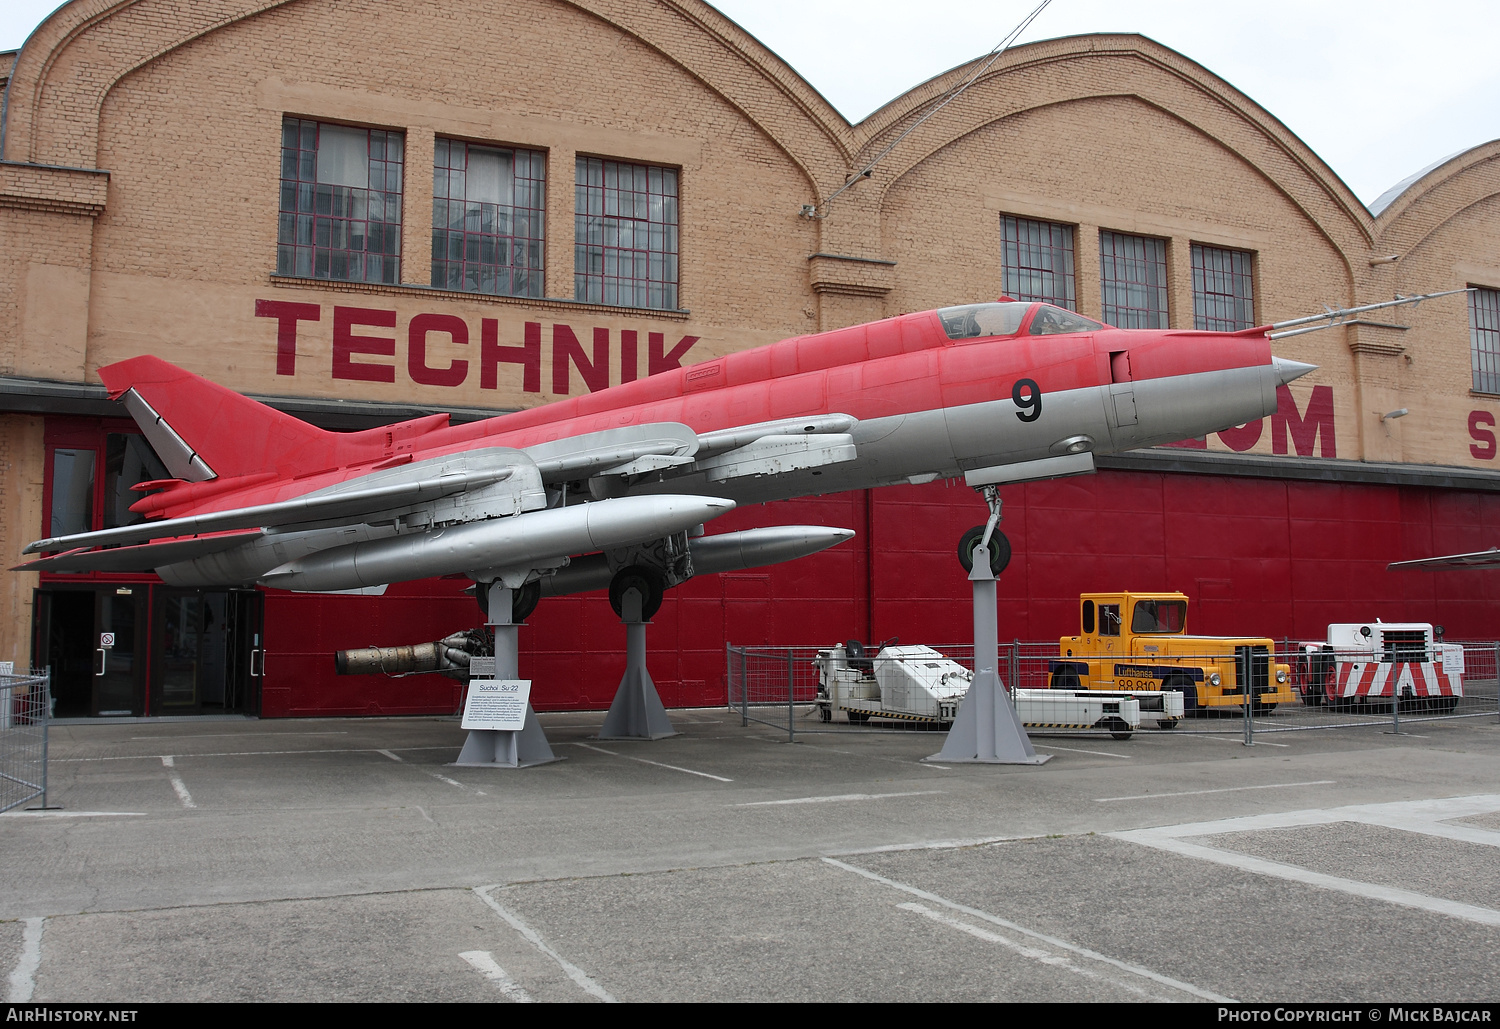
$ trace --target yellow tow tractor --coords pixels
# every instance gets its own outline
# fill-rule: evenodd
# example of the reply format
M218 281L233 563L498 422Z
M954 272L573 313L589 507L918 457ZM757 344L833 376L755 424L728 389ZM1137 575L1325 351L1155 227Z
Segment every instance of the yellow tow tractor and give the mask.
M1188 597L1180 592L1162 593L1089 593L1080 596L1080 634L1060 638L1059 659L1049 662L1049 685L1054 689L1082 689L1122 691L1179 691L1183 696L1185 714L1217 708L1243 708L1247 683L1254 713L1262 713L1296 699L1290 683L1290 666L1273 662L1274 646L1270 638L1187 635L1186 629Z

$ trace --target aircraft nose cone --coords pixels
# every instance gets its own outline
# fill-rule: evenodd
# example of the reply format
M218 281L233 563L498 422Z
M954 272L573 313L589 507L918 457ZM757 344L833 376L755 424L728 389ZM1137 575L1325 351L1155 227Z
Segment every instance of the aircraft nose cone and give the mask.
M1280 358L1272 356L1272 361L1279 385L1285 385L1296 379L1317 369L1317 365L1304 363Z

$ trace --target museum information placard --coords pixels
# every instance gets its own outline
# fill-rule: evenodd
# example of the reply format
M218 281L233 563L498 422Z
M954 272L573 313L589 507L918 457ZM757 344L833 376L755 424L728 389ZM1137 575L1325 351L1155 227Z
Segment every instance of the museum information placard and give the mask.
M520 731L524 725L532 680L475 679L470 681L461 725L462 729L477 729L511 731Z

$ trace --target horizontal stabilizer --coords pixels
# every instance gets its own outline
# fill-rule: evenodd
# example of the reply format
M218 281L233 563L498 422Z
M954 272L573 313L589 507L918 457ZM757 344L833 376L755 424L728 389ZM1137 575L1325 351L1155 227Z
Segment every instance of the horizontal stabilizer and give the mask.
M423 503L487 486L512 476L511 466L445 473L426 480L400 482L379 487L312 494L281 502L165 520L36 541L28 545L22 553L30 553L141 542L206 533L255 528L289 528L315 521L358 517Z
M23 564L12 569L17 571L76 572L96 571L120 573L125 572L144 572L222 552L252 541L263 535L258 529L221 535L205 536L169 540L141 545L100 550L75 550Z

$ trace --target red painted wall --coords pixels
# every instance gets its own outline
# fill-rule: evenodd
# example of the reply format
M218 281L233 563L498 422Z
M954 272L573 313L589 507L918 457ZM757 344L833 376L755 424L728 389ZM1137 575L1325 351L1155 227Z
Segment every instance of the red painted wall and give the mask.
M1372 619L1431 621L1445 626L1449 639L1492 639L1500 634L1500 575L1487 571L1386 572L1389 561L1486 548L1500 539L1500 496L1420 488L1103 471L1096 475L1007 488L1004 525L1015 554L999 585L1001 639L1046 640L1076 631L1077 594L1120 589L1180 590L1190 595L1189 631L1319 639L1328 622ZM783 565L696 579L669 593L648 634L651 674L667 706L710 705L724 700L724 644L827 645L850 638L935 643L970 642L969 587L954 554L959 535L987 515L981 499L962 484L933 483L739 509L713 524L714 533L768 524L810 523L854 528L859 537L820 555ZM267 593L265 715L451 713L459 703L458 684L441 676L337 677L331 653L340 648L427 642L480 621L464 580L394 585L383 599ZM607 708L624 668L624 630L601 593L544 600L521 633L521 675L534 679L533 700L539 710Z

